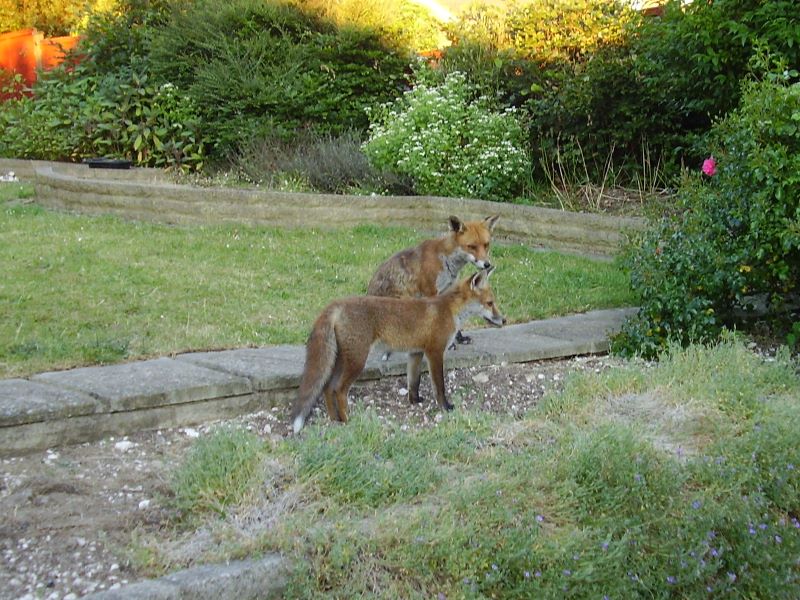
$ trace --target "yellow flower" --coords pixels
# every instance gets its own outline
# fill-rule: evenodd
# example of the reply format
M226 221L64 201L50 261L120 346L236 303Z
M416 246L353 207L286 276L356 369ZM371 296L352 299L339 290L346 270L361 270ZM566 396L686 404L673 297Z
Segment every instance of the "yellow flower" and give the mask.
M739 268L740 272L746 273L751 271L752 269L753 268L749 265L741 265Z

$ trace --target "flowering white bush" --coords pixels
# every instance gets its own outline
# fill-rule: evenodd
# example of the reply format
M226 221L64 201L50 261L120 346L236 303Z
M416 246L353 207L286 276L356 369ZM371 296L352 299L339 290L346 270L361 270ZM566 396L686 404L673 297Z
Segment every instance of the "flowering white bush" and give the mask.
M436 85L421 83L393 103L383 105L371 114L370 135L363 148L373 166L410 177L416 192L420 194L507 200L518 193L529 171L530 160L525 148L524 133L512 108L502 112L492 111L486 98L471 99L471 90L462 73L455 72L448 75L443 83Z

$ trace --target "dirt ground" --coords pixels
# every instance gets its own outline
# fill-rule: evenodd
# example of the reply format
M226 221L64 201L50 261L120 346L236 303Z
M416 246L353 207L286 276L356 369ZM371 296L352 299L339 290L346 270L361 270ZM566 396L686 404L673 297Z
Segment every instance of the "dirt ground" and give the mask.
M130 544L137 532L157 532L169 518L168 509L158 503L168 490L170 477L193 441L220 423L151 431L2 460L0 490L0 598L72 599L141 579L130 567ZM448 392L458 411L462 406L520 416L539 402L546 391L559 389L568 373L575 371L600 371L616 365L616 360L608 357L579 357L571 359L453 370L447 374ZM405 378L389 378L356 387L350 392L351 405L370 405L380 418L400 424L402 428L430 427L446 416L435 408L426 375L422 391L428 400L424 405L410 406L404 398ZM266 438L280 438L289 435L288 407L280 407L232 420ZM327 416L317 409L311 419L328 423Z

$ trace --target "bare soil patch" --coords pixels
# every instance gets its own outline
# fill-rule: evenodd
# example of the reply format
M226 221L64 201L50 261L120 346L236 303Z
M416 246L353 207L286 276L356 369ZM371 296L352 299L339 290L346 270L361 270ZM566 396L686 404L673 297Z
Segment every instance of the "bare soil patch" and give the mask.
M131 541L138 533L156 534L169 523L170 512L162 500L168 495L170 478L194 440L216 426L219 422L198 426L142 432L122 438L114 438L3 460L0 466L0 515L0 598L28 598L69 599L143 579L131 566ZM458 411L464 407L520 417L538 403L547 391L560 389L566 377L573 371L602 371L620 363L611 357L579 357L572 359L459 369L447 373L447 389ZM446 416L436 408L426 375L422 391L428 401L412 407L404 398L405 377L389 378L356 386L351 392L351 406L369 406L382 419L399 424L402 429L431 427ZM281 406L226 422L241 425L266 438L279 439L289 435L288 406ZM330 426L327 416L318 407L311 420Z

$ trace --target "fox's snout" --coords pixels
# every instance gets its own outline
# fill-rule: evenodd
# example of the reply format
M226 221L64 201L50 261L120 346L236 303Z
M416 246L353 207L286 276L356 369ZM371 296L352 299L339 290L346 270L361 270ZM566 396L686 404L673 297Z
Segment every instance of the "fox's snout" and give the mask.
M473 261L472 261L475 266L480 269L488 269L492 268L492 264L487 260L474 259Z
M505 317L499 314L493 315L490 317L484 317L487 322L492 325L496 327L501 327L506 324L507 321Z

